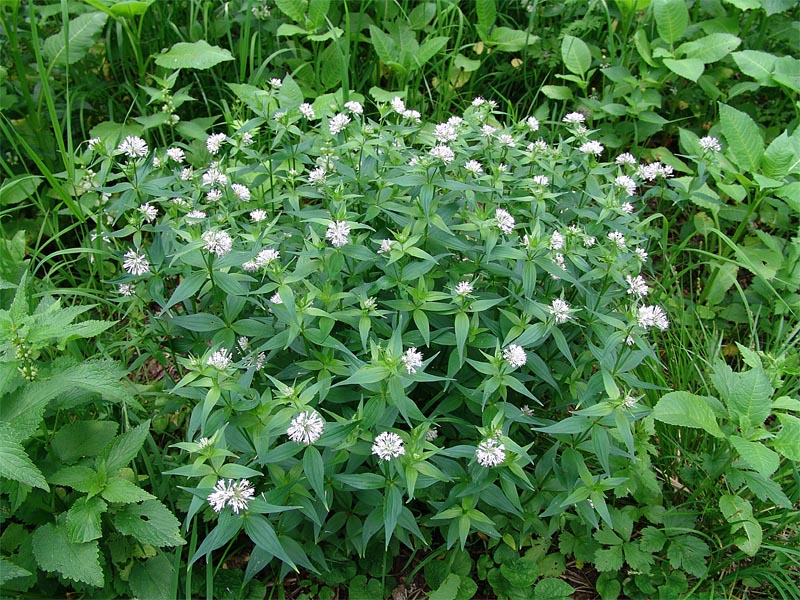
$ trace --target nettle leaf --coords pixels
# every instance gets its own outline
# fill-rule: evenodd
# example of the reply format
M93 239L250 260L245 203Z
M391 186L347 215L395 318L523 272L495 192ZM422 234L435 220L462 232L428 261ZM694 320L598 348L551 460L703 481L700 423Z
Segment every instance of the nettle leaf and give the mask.
M561 579L551 577L545 578L538 582L534 588L533 593L533 600L568 600L576 590L568 583Z
M708 546L704 541L692 535L687 535L683 534L670 539L670 544L667 551L667 556L671 565L675 569L681 568L689 574L699 578L705 574L706 570L706 558L710 553Z
M762 527L753 516L751 503L745 499L731 494L726 494L719 499L719 507L725 518L731 525L731 534L742 530L745 536L737 536L733 542L744 552L750 556L755 556L761 545L763 537Z
M773 389L769 377L763 369L756 368L740 373L735 373L726 364L718 363L715 367L711 377L712 382L720 393L720 397L726 405L732 417L737 418L740 423L755 426L762 425L771 413Z
M595 567L599 572L618 571L622 568L623 562L623 551L622 544L608 548L599 549L595 551Z
M732 57L743 73L763 84L768 84L771 80L773 71L777 57L769 53L755 50L745 50L732 53Z
M98 459L98 464L104 461L107 472L112 473L126 466L134 459L141 449L149 433L149 429L150 421L148 420L135 428L117 437L103 452Z
M705 65L702 60L694 58L676 59L669 59L665 58L663 62L665 66L678 75L692 81L696 82L703 73L705 68Z
M43 54L50 60L53 65L63 66L69 64L73 64L85 57L89 50L94 44L97 37L105 26L108 15L102 12L90 12L79 16L69 21L68 25L58 33L47 38L42 47Z
M716 32L708 35L696 40L684 43L675 50L677 54L682 54L687 58L697 59L707 64L718 61L726 56L738 47L741 43L741 39L734 35L727 33Z
M788 414L778 413L777 416L782 426L772 444L773 448L790 460L795 461L800 461L800 418Z
M104 583L103 571L99 561L99 547L97 541L81 543L75 543L70 541L67 527L63 525L47 524L38 528L33 534L32 541L33 553L40 568L45 571L58 573L68 579L97 587L103 587Z
M139 598L168 598L175 597L175 590L171 587L174 575L174 568L172 562L162 553L142 563L137 561L130 572L129 583L135 596Z
M32 461L22 446L17 440L17 433L5 423L0 422L0 476L13 481L17 481L27 485L49 491L49 487L42 473Z
M653 0L652 4L654 17L659 35L667 44L672 44L680 38L686 30L689 24L689 13L685 0Z
M729 440L744 461L752 468L760 474L767 477L776 471L780 463L780 459L778 454L759 442L748 441L738 436L731 436Z
M752 173L758 171L764 152L764 144L759 127L749 115L725 104L720 103L720 127L723 135L728 144L727 152L739 168Z
M724 434L717 423L716 419L706 397L700 396L685 391L669 392L660 399L654 408L653 415L655 419L668 424L702 429L716 437L723 438Z
M79 543L91 541L102 537L101 516L107 509L107 504L97 496L92 497L83 497L77 500L69 510L66 517L66 523L70 541Z
M222 62L234 60L229 50L216 46L211 46L204 40L199 40L191 43L185 42L176 43L166 52L155 57L155 63L159 66L169 69L194 69L203 70L208 69Z
M186 544L180 534L180 524L167 507L157 500L147 500L141 504L127 505L115 515L113 520L116 527L123 534L132 536L143 543L158 547L169 546L177 546Z
M74 462L79 458L96 456L115 436L119 425L112 421L78 421L73 423L66 424L57 431L52 440L52 448L61 461L68 464Z
M109 502L126 504L139 502L141 501L155 499L155 497L128 480L118 477L113 477L107 481L105 487L101 493L102 497Z

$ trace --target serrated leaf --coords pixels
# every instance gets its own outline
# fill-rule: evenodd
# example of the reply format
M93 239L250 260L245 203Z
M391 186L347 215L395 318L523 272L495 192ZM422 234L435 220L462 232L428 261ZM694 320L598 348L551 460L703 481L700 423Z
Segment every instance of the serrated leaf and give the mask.
M670 544L667 551L667 556L671 565L675 569L681 568L688 573L698 578L703 576L706 571L706 559L710 552L708 546L704 541L694 536L682 534L670 539Z
M671 59L665 58L663 62L665 66L678 75L692 81L696 82L703 73L705 68L703 61L695 58L675 59Z
M758 171L764 152L764 145L760 130L758 126L749 115L727 105L720 103L720 127L723 135L728 143L728 153L736 164L743 170L753 173Z
M732 57L742 72L760 83L769 83L772 77L772 73L775 65L776 57L770 53L754 50L745 50L732 53Z
M374 25L369 25L370 35L370 40L374 49L380 60L386 64L398 62L397 50L395 43L389 35Z
M32 461L22 446L17 440L17 433L5 423L0 423L0 477L23 483L27 485L49 491L49 487L42 473Z
M134 459L141 449L149 433L149 429L150 421L148 420L131 430L115 438L101 454L97 460L98 465L104 461L107 473L113 473L126 466Z
M32 575L31 572L0 556L0 586L4 586L7 582L17 578Z
M94 491L98 484L98 473L92 469L82 466L70 466L61 469L48 477L49 482L55 485L72 487L74 489L81 492L90 493Z
M63 29L58 33L47 38L42 47L43 54L50 60L52 64L61 66L75 63L83 58L94 44L96 38L104 27L109 15L98 11L83 14L69 21L68 27Z
M305 19L305 15L308 8L308 0L275 0L275 5L287 16L298 23L303 23Z
M653 553L658 552L662 549L667 539L665 534L660 530L651 526L647 526L642 531L640 541L640 546L642 550Z
M686 57L700 60L704 63L712 63L720 60L736 49L741 43L741 39L734 35L727 33L716 32L708 35L696 40L682 44L676 51L676 53L683 53Z
M716 419L712 410L704 397L682 391L668 393L659 400L654 409L653 414L654 418L668 424L702 429L716 437L723 438L724 434L717 423Z
M216 46L211 46L204 39L193 42L180 42L175 44L166 52L155 57L155 63L159 66L169 69L194 69L203 70L208 69L222 62L234 60L229 50Z
M780 180L799 168L800 164L800 157L797 153L793 143L785 131L772 141L767 148L762 159L763 174L768 177Z
M147 500L141 504L127 505L114 516L114 524L121 533L132 536L143 543L158 547L182 545L186 543L180 535L180 524L167 507L157 500Z
M757 368L743 372L732 374L732 379L726 394L721 394L721 398L727 406L731 414L736 416L743 422L753 425L762 425L769 416L771 411L773 389L769 377L763 369Z
M99 561L99 547L97 541L81 543L74 543L69 540L66 526L47 524L38 528L34 533L32 539L33 553L40 568L45 571L58 573L68 579L97 587L103 587L104 583L103 571Z
M562 40L561 49L562 59L566 68L572 73L582 77L589 69L591 65L591 52L587 44L579 38L569 35L565 35Z
M170 598L175 597L175 592L172 588L174 569L172 562L162 553L143 562L137 562L130 571L129 583L135 596L142 599Z
M111 421L79 421L66 424L57 431L52 440L52 447L61 462L69 464L82 457L93 457L100 453L105 446L113 439L116 434L118 423Z
M689 24L689 13L685 0L654 0L651 4L659 35L667 44L672 44L680 38L686 30Z
M795 461L800 461L800 419L794 416L778 412L777 416L782 426L781 430L777 434L772 444L773 448L790 460Z
M101 494L102 497L109 502L126 504L139 502L147 500L155 499L155 497L128 480L118 477L111 477L107 482Z
M731 534L742 530L745 535L736 537L733 542L744 552L750 556L755 556L761 545L763 537L763 532L760 524L754 519L750 502L743 498L730 494L725 494L719 500L719 507L725 518L731 525Z
M568 600L575 591L571 585L562 579L552 578L544 578L535 585L533 595L533 600Z
M102 537L101 514L107 510L107 504L99 498L95 496L93 497L82 497L76 501L67 513L66 519L66 523L70 541L78 543L88 542Z
M618 571L621 569L623 562L623 550L621 545L608 548L599 549L595 551L595 567L599 572Z
M744 461L753 469L765 477L770 475L776 471L779 465L780 460L778 454L759 442L748 441L738 436L731 436L729 440Z

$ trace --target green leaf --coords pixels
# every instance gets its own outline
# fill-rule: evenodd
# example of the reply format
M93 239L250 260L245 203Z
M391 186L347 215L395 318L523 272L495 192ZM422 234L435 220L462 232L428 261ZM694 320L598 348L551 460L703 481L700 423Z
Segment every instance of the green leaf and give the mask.
M131 589L136 597L144 599L153 598L175 598L176 592L173 588L174 568L172 562L162 553L145 561L135 563L130 573L129 582Z
M163 312L191 297L193 297L206 281L208 276L206 271L194 271L178 285L167 303L162 308Z
M660 530L649 525L642 530L640 541L640 546L643 551L653 553L660 552L666 542L667 538L665 534Z
M49 491L49 487L42 473L29 457L22 446L17 440L17 433L5 423L0 422L0 477L23 483L27 485Z
M755 426L762 425L769 416L771 412L773 389L769 377L763 369L757 368L743 372L730 374L730 383L723 394L723 389L718 388L722 399L732 416L737 416L740 422Z
M370 35L370 40L374 49L380 60L386 64L398 62L398 58L396 46L391 37L379 28L374 25L369 25Z
M545 578L538 582L534 589L533 600L568 600L575 591L573 587L564 580L555 578Z
M495 0L476 0L475 5L478 26L482 28L484 32L488 33L495 23L497 16Z
M87 493L91 493L95 492L102 487L98 482L98 473L92 469L82 466L69 466L61 469L48 477L49 482L55 485L72 487L75 490Z
M607 548L599 549L595 551L595 568L600 572L618 571L622 568L623 560L623 550L622 545L620 545Z
M99 547L97 541L81 543L74 543L69 540L66 527L49 523L40 527L34 532L32 539L33 553L40 568L45 571L58 573L68 579L101 588L104 584L103 571L99 561Z
M755 50L744 50L730 54L742 72L760 83L765 84L770 82L777 57L769 53Z
M342 80L343 71L348 67L345 64L340 50L337 44L333 43L327 46L320 54L320 79L325 88L329 89L339 84Z
M330 0L309 0L308 5L308 18L311 28L315 30L323 26L330 7Z
M764 151L764 145L760 130L758 126L749 115L724 104L720 103L720 125L722 133L728 143L728 153L736 164L743 170L753 173L758 172Z
M298 23L303 23L305 19L305 15L308 8L308 0L275 0L275 5L287 16Z
M750 556L755 556L761 545L763 537L763 531L757 520L753 518L752 507L748 500L731 494L726 494L719 499L719 507L725 518L731 525L731 534L743 529L744 535L734 538L734 543L744 552Z
M457 597L461 581L461 577L454 573L450 573L441 584L429 595L428 600L455 600Z
M450 38L446 36L436 36L427 38L421 45L419 49L414 55L413 59L415 64L420 67L427 63L430 59L442 50L447 44Z
M715 416L705 397L682 391L667 393L659 400L654 409L653 414L655 419L668 424L702 429L714 436L720 438L725 437L717 422Z
M705 66L702 60L694 58L676 59L671 59L665 58L663 62L665 66L678 75L692 81L697 82L698 78L704 73Z
M7 582L17 578L32 575L31 572L23 568L1 556L0 557L0 586L4 586Z
M69 464L82 457L92 457L98 455L102 450L116 435L118 424L112 421L78 421L64 425L53 437L51 444L54 452L62 463Z
M319 451L313 445L307 447L304 452L303 461L304 472L307 478L309 483L319 498L327 507L327 502L324 487L324 465L322 457Z
M706 558L710 553L708 546L704 541L692 535L688 535L683 534L670 538L670 544L667 551L667 556L671 565L675 569L681 568L688 573L699 578L705 574L706 570Z
M180 42L175 44L166 52L155 57L155 63L159 66L169 69L194 69L203 70L208 69L222 62L234 60L229 50L216 46L211 46L204 39L193 42Z
M791 140L785 130L781 135L775 138L766 149L762 161L763 174L768 177L775 179L780 180L798 169L800 165L800 158Z
M500 570L502 574L512 586L530 588L539 576L539 570L536 562L527 558L516 558L512 560L504 562L500 565Z
M113 473L126 466L134 459L141 449L149 433L149 429L150 421L148 420L131 430L117 437L102 453L97 460L98 465L104 461L107 472Z
M13 204L17 204L33 196L44 178L39 176L28 175L26 174L7 179L0 187L0 206L5 206Z
M69 64L73 64L84 58L107 22L108 15L102 12L89 12L81 15L69 21L68 26L45 40L42 49L44 56L48 58L53 65L63 66Z
M118 477L111 477L107 482L101 494L102 497L109 502L126 504L139 502L141 501L155 499L155 497L128 480Z
M777 434L772 444L773 448L790 460L795 461L800 461L800 419L794 416L778 412L777 416L782 426L781 430Z
M759 442L748 441L738 436L731 436L729 440L744 461L752 468L760 474L766 477L776 471L780 463L780 459L778 454Z
M652 4L657 29L660 37L666 42L671 45L681 37L686 30L689 24L689 13L685 0L653 0Z
M158 547L183 545L185 542L180 534L180 524L167 507L157 500L153 499L139 504L127 505L114 516L114 524L121 533L132 536L143 543Z
M286 552L276 534L274 529L268 520L263 515L248 515L248 518L244 520L244 529L251 541L258 547L272 555L277 557L296 571L298 570L295 564Z
M544 95L551 99L558 100L569 100L573 99L573 94L570 88L566 86L546 85L541 87L541 90Z
M78 543L88 542L102 537L101 515L107 510L107 505L103 500L96 496L92 497L83 497L77 500L69 510L66 516L66 523L70 541Z
M591 52L587 44L579 38L569 35L565 35L562 41L561 48L562 59L567 69L574 74L582 77L589 69L591 65Z
M677 55L683 53L686 58L698 59L704 63L712 63L720 60L737 48L741 43L741 39L734 35L727 33L716 32L708 35L696 40L682 44L676 51Z
M500 26L493 29L490 36L486 41L488 45L493 46L496 50L504 52L518 52L528 45L535 44L539 38L535 35L533 35L527 31Z

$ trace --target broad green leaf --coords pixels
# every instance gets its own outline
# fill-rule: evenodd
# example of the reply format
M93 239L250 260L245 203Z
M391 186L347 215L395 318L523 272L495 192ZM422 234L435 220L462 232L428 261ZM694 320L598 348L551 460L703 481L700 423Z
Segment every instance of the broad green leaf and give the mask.
M762 84L769 83L772 77L772 73L775 66L776 56L766 52L754 50L744 50L730 54L742 72Z
M276 533L270 522L263 515L248 515L248 518L244 520L244 529L251 541L256 545L272 555L277 557L297 572L297 567L281 544Z
M545 578L538 582L534 588L533 595L533 600L568 600L576 590L568 583L561 579L551 577Z
M761 443L757 442L748 441L738 436L730 436L729 440L744 461L757 472L766 477L770 475L776 471L780 462L780 458L778 454Z
M413 59L415 64L420 67L427 63L430 59L442 50L447 44L450 38L446 36L436 36L427 38L422 44L419 49L414 55Z
M730 4L743 11L752 10L757 10L761 8L762 0L725 0L725 3Z
M98 465L101 461L105 463L106 472L113 473L126 466L134 459L141 449L149 433L149 429L150 421L148 420L135 428L117 437L102 453L98 459Z
M312 29L316 30L323 26L330 7L330 0L309 0L308 5L308 20Z
M212 46L202 39L194 42L180 42L175 44L166 52L155 57L155 63L159 66L169 69L194 69L203 70L208 69L222 62L234 60L229 50L216 46Z
M665 58L663 62L665 66L678 75L692 81L697 82L698 78L704 73L705 66L702 60L694 58L676 59L671 59Z
M212 531L208 533L189 561L189 565L194 564L198 559L228 543L240 530L244 521L238 516L233 515L232 511L223 511L219 516L217 525Z
M57 525L50 523L38 528L34 533L32 539L33 553L40 568L45 571L58 573L65 578L97 587L102 587L104 583L103 571L99 561L99 547L97 541L81 543L74 543L69 540L66 526Z
M0 586L4 586L7 582L17 578L31 575L32 573L1 556L0 557Z
M104 484L97 472L90 468L83 466L69 466L59 470L55 473L48 476L48 481L52 484L62 486L68 486L78 491L89 493L94 493L100 490Z
M495 24L497 16L495 0L476 0L475 6L478 25L483 29L487 34Z
M26 174L7 179L0 187L0 206L5 206L13 204L17 204L31 197L44 179L43 177L30 175Z
M304 472L308 481L320 500L327 505L326 497L324 487L324 465L322 457L317 448L312 445L305 448L303 459L303 464Z
M526 558L516 558L512 560L504 562L500 565L501 572L511 585L528 588L534 583L539 576L539 570L536 562Z
M623 560L623 550L621 545L608 548L599 549L595 551L594 560L596 569L600 572L617 572L622 568Z
M567 69L574 74L582 77L589 69L591 65L591 53L587 44L579 38L569 35L565 35L562 40L561 49L562 59Z
M150 558L143 563L137 561L132 568L128 581L135 596L143 599L170 598L175 597L175 591L172 587L174 572L173 564L168 557L159 553L157 556Z
M141 504L128 504L113 517L114 524L121 533L131 536L143 543L158 547L182 545L186 543L180 535L180 524L168 508L156 499L146 501Z
M775 63L775 67L772 76L774 81L787 88L795 93L800 93L800 59L790 56L784 56L777 59Z
M707 544L702 540L692 535L683 534L671 538L667 553L670 564L674 569L682 568L686 572L699 578L705 574L707 568L706 563L706 558L710 552Z
M81 15L69 21L68 26L45 40L42 49L44 55L50 60L53 65L63 66L69 64L74 64L83 58L94 44L97 37L103 29L109 16L102 12L89 12Z
M762 543L763 534L761 526L753 517L752 508L750 502L743 498L729 494L724 494L719 501L719 507L725 518L731 525L731 534L743 530L744 536L739 536L734 539L734 543L744 552L750 556L755 556Z
M66 516L66 523L70 541L78 543L88 542L102 537L101 516L107 509L107 504L97 496L91 497L80 497L70 508Z
M682 44L676 51L677 55L683 53L686 58L698 59L704 63L712 63L720 60L737 48L741 43L741 39L734 35L727 33L713 33L696 40Z
M277 96L281 107L289 107L296 106L302 103L304 99L303 93L299 86L290 75L286 75L283 79L283 82Z
M136 503L141 501L155 499L155 497L128 480L118 477L111 477L106 483L105 487L101 493L102 497L109 502L127 504L132 503Z
M725 403L732 418L736 418L739 422L755 426L762 425L771 413L773 388L768 375L762 368L756 368L740 373L734 373L729 367L717 365L712 375L712 381L719 391L720 399Z
M518 52L525 47L536 43L539 37L523 30L509 28L500 26L493 29L487 43L492 46L497 50L505 52Z
M749 115L720 102L720 125L722 133L728 143L728 153L736 164L743 170L753 173L758 172L764 152L764 145L760 130L758 126Z
M570 88L566 86L546 85L541 87L541 92L550 99L559 100L570 100L573 98L573 94Z
M21 444L17 441L18 437L16 432L5 423L0 422L0 477L23 483L27 485L49 491L49 487L42 473L29 457Z
M169 301L162 307L162 311L165 311L189 298L194 296L209 277L206 271L194 271L179 284L175 289Z
M686 30L689 24L689 13L685 0L654 0L651 4L653 11L657 29L660 37L666 42L671 45L681 37Z
M327 90L338 85L342 80L343 72L347 67L342 56L340 49L336 43L330 43L320 54L320 78L322 83Z
M762 159L762 169L765 176L775 179L780 180L790 174L800 166L800 157L796 152L791 140L785 130L782 134L774 139L767 148Z
M712 410L704 397L682 391L668 393L661 398L656 405L653 412L654 418L662 422L675 425L702 429L716 437L722 438L724 435L719 426Z
M773 448L790 460L795 461L800 461L800 418L790 415L778 412L777 416L782 426L775 438L772 444Z
M374 25L369 25L370 35L370 40L374 49L380 60L386 64L398 62L399 58L395 43L389 35Z
M298 23L303 23L309 6L308 0L275 0L275 5L287 16Z
M73 462L82 457L93 457L99 454L102 450L116 435L118 424L113 421L101 421L78 421L66 424L57 431L51 442L53 450L61 462L68 464Z

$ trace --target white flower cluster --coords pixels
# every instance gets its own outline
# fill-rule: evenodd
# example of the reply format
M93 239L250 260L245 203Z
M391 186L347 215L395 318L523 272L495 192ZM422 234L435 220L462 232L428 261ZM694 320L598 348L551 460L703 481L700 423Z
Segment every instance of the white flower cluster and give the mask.
M423 366L423 356L421 352L418 352L416 347L410 347L401 357L401 361L406 368L408 374L415 374L417 369Z
M500 465L506 458L505 446L498 440L494 438L490 438L480 442L475 451L477 462L482 466L488 468Z
M349 240L349 236L351 228L345 221L333 221L328 224L325 236L335 248L339 248L347 244Z
M247 510L249 502L255 495L255 491L251 483L246 478L239 481L221 479L215 485L213 491L207 498L207 500L215 512L220 513L227 505L231 508L235 514Z
M527 355L524 349L520 346L516 344L511 344L502 351L503 359L513 368L524 366L527 362Z
M325 423L321 416L315 411L309 410L297 414L292 420L287 432L288 437L294 442L309 445L315 443L322 435Z
M376 437L371 449L372 454L378 456L379 460L387 461L405 454L406 452L404 447L402 438L397 434L393 432L383 432Z

